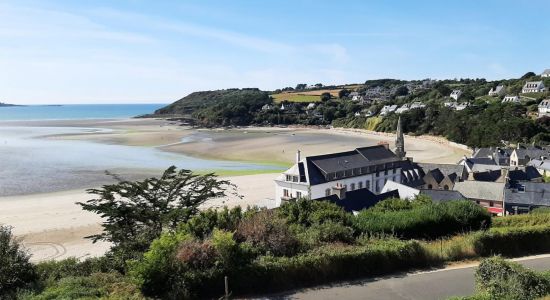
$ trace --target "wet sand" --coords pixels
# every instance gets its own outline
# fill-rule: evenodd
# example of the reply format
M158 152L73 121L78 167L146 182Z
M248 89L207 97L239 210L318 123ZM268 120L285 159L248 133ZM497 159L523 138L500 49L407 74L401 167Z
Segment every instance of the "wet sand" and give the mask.
M301 149L303 156L343 151L365 146L374 145L381 141L389 142L392 146L394 137L363 131L332 129L262 128L247 128L227 130L199 130L182 127L175 123L163 120L138 119L134 120L90 120L68 121L4 122L0 126L72 127L103 128L110 129L106 131L56 135L49 135L46 139L63 141L80 140L98 143L139 147L153 147L168 152L179 153L202 158L267 163L289 166L294 162L296 149ZM79 187L66 187L67 191L6 197L0 197L0 223L13 226L15 234L23 239L33 255L34 261L72 257L85 257L101 255L110 247L107 243L92 243L84 237L101 231L100 218L94 214L83 211L74 202L89 200L89 196ZM236 184L243 198L216 199L205 205L207 207L263 205L269 206L273 204L274 185L273 180L279 173L249 175L224 177ZM470 152L439 142L423 138L405 137L406 153L417 161L445 163L454 163ZM99 183L91 182L95 187Z

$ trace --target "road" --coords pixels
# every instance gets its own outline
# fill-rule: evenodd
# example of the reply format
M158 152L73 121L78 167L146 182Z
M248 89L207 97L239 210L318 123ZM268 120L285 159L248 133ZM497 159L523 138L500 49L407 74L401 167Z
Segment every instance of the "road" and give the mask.
M329 285L289 292L267 297L271 299L373 299L381 300L390 299L405 299L409 300L418 299L446 299L452 296L465 296L474 293L474 275L476 264L466 266L390 276L359 281L343 283L335 285ZM541 255L517 259L514 260L529 268L540 271L550 270L550 255Z

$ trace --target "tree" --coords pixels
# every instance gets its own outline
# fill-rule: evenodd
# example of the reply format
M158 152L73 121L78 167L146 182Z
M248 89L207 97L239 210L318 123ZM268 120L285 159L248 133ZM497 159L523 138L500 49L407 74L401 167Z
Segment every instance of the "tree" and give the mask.
M15 298L14 294L18 289L23 288L32 282L37 278L35 270L33 266L29 261L30 256L20 245L18 241L13 238L10 227L4 226L0 226L0 299L8 299Z
M134 257L147 250L152 241L157 238L165 231L173 231L181 224L186 222L199 212L199 206L208 200L225 196L228 188L233 186L227 181L218 179L214 174L198 175L183 169L179 171L173 166L166 170L160 178L149 178L142 181L133 182L121 180L114 176L119 182L115 184L105 185L100 189L91 189L87 191L98 198L90 200L85 203L78 203L85 210L100 214L104 220L102 225L104 230L101 234L89 236L94 242L101 240L110 242L114 244L113 251L127 259Z
M395 96L404 96L408 95L409 91L407 87L405 86L401 86L397 88L395 92Z
M523 79L521 80L527 79L531 77L535 76L537 75L533 72L528 72L524 74L520 79Z
M350 90L346 89L341 89L343 90L340 90L338 94L339 98L341 98L341 99L346 97L350 94Z
M294 89L299 90L304 90L307 86L307 84L301 83L302 84L297 84L296 88Z
M321 101L325 102L330 100L332 97L333 96L329 93L327 92L323 92L325 93L322 93L320 97Z
M320 88L324 86L322 85L324 84L319 83L315 84L316 89L317 88Z

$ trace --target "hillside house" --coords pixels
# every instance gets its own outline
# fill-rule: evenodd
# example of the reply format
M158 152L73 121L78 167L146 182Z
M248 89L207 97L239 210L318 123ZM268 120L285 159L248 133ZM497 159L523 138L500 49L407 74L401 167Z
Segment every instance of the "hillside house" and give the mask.
M404 104L395 111L398 114L400 114L405 112L409 110L410 110L410 104Z
M509 95L508 95L503 98L502 103L520 103L521 101L519 96Z
M538 171L541 176L550 176L550 159L534 159L527 163L527 166L529 166L533 167Z
M397 109L398 108L397 105L387 105L383 107L382 108L380 112L380 116L384 116L392 112L395 112Z
M550 69L547 69L543 71L540 76L543 78L549 78L550 76Z
M262 106L261 110L263 111L267 111L273 109L273 106L269 104L266 104Z
M419 101L411 103L410 108L411 109L421 109L426 107L426 105L421 102L417 102Z
M538 106L538 117L542 117L545 116L550 115L550 99L546 99L542 101L541 101Z
M461 96L463 94L461 90L453 90L450 95L451 98L457 101Z
M502 96L506 93L506 89L505 85L499 85L494 88L491 88L491 89L488 94L490 96L496 97L498 96Z
M522 93L540 93L545 91L545 87L543 82L541 81L530 81L532 82L528 82L523 86L522 91Z

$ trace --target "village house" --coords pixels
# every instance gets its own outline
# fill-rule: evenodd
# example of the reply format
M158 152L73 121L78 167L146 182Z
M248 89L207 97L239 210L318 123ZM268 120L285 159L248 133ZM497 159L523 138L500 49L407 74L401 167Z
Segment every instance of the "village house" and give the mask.
M505 85L499 85L494 88L491 88L491 89L488 94L490 96L496 97L497 96L502 96L506 93L506 89Z
M400 114L409 110L410 108L410 104L404 104L395 111L398 114Z
M546 177L550 176L550 159L534 159L527 163L527 166L529 166L533 167L538 171L541 176L545 176Z
M545 116L550 115L550 99L546 99L542 101L541 101L538 106L538 117L542 117Z
M527 83L523 86L522 93L538 93L543 92L545 91L545 87L543 82L541 81L532 81L530 82L525 82Z
M487 159L496 165L503 166L510 166L510 156L513 150L514 149L508 149L497 147L487 147L485 148L479 148L475 149L472 155L472 159Z
M408 167L411 162L405 157L406 153L404 147L404 137L401 127L401 123L399 119L395 153L391 151L388 144L359 148L349 151L301 158L301 152L297 151L295 164L275 179L275 191L276 207L285 201L290 201L295 199L306 198L313 200L334 197L344 199L354 195L363 197L367 192L353 192L359 190L367 190L374 195L382 194L382 188L388 180L401 182L402 170L404 166Z
M384 116L392 112L395 112L397 109L397 105L387 105L383 107L382 108L380 112L380 116Z
M421 102L416 101L416 102L411 103L410 108L411 109L421 109L426 107L426 105Z
M450 97L457 101L460 97L462 95L462 91L460 90L453 90L450 95Z
M550 77L550 69L547 69L543 71L540 76L543 78L546 78Z
M504 191L504 198L505 208L508 214L516 214L527 213L536 208L543 207L550 207L550 184L539 182L522 182Z
M531 160L536 159L542 159L549 158L550 156L549 150L544 148L531 146L527 147L523 147L519 145L511 154L510 159L510 166L526 166Z
M508 95L503 98L502 103L520 103L521 101L519 96L509 95Z
M266 104L262 106L261 110L264 111L270 110L274 107L273 106L269 104Z

